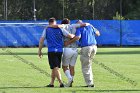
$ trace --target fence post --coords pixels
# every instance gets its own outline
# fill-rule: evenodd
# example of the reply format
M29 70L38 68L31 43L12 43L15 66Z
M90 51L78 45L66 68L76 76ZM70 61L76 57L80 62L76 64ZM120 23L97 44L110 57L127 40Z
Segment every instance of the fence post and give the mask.
M8 19L7 16L7 11L8 13L7 6L7 0L4 0L4 19L7 20Z
M120 45L122 48L122 18L121 20L122 14L122 0L120 0Z

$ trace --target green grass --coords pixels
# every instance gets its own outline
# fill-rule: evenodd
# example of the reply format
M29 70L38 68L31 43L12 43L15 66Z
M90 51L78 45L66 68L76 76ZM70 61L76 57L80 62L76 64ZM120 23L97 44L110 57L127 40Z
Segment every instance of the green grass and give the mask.
M118 77L111 73L107 70L99 65L100 64L93 63L93 70L94 76L95 88L88 88L80 87L85 85L81 70L81 64L79 58L79 56L76 65L76 72L74 80L73 87L71 88L60 88L58 87L59 85L58 81L55 81L55 88L45 88L44 86L50 83L50 76L46 76L44 73L40 73L37 69L35 69L29 64L27 64L18 59L13 56L14 55L17 55L28 61L33 63L36 66L45 71L47 72L45 73L50 73L50 69L48 64L46 52L47 52L47 48L44 48L43 51L45 53L42 59L39 59L37 55L37 48L9 48L3 51L1 47L0 52L0 93L140 93L140 48L98 48L98 52L95 58L95 61L97 61L100 63L102 63L108 67L121 74L125 77L135 81L138 84L135 86L129 82ZM61 68L62 78L65 83L67 80ZM10 50L13 54L13 55L10 55L11 54L5 52L6 50Z

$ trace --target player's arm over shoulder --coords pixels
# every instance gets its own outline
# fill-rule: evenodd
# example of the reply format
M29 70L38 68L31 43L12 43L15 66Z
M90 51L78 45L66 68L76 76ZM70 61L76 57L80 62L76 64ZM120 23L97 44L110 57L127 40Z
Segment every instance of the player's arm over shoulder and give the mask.
M49 25L46 27L58 28L63 28L65 26L62 24L57 24L55 25Z
M81 23L79 24L71 24L72 27L77 28L87 26L91 24L87 23Z
M75 35L71 34L66 30L63 28L61 28L62 32L64 36L69 38L73 38Z

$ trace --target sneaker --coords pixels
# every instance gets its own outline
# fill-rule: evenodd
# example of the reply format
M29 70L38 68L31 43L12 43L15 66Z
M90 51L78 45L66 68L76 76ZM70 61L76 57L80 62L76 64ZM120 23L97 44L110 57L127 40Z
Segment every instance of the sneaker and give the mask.
M95 87L94 84L92 85L88 85L83 87Z
M64 87L64 86L63 82L61 85L60 83L60 88Z
M88 85L88 87L96 87L93 85Z
M67 87L72 87L73 80L72 80L67 83Z
M73 87L72 86L73 81L72 81L69 87Z
M50 84L48 85L44 87L53 87L55 86Z

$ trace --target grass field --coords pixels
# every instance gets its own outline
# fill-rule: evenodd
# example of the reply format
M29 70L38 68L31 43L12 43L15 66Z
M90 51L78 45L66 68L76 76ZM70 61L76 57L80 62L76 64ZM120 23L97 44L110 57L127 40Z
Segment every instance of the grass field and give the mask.
M45 48L43 49L44 55L42 59L39 59L37 55L37 48L12 48L2 49L1 47L0 52L0 93L140 93L140 48L98 48L98 52L95 59L96 63L93 63L94 80L96 88L88 88L80 87L85 85L85 84L81 71L81 66L80 61L78 56L78 58L76 66L76 74L74 80L73 87L71 88L59 88L58 81L55 82L55 88L49 88L43 87L48 84L49 84L50 80L50 76L44 74L44 72L50 74L50 70L47 59L47 53L46 55L47 49ZM123 79L113 73L110 73L110 71L104 67L99 64L96 62L104 64L107 67L113 70L122 75L126 79ZM64 81L65 83L67 80L61 68L63 82ZM134 81L134 83L129 83L130 79ZM43 72L41 72L37 69L42 69ZM125 80L129 78L129 81Z

